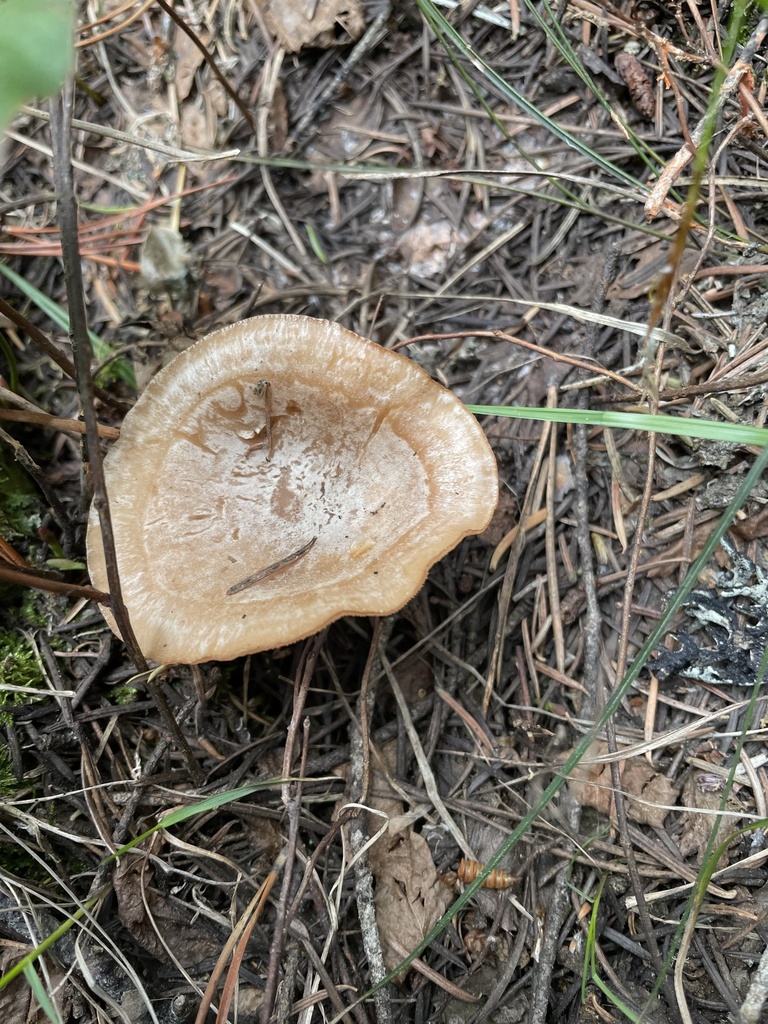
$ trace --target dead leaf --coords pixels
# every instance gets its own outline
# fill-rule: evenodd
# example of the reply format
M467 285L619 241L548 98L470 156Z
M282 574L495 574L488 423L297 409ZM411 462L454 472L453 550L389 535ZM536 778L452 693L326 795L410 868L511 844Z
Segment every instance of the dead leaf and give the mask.
M316 6L309 0L258 0L268 29L278 38L282 46L289 52L297 52L304 47L311 46L324 49L348 44L361 36L364 28L363 12L359 0L317 0Z
M387 970L393 970L403 959L396 947L405 948L410 952L423 940L448 907L451 898L450 891L440 882L426 839L411 830L393 835L384 835L370 850L370 864L376 880L375 904L382 949Z
M0 1018L4 1024L47 1024L49 1019L36 1000L25 977L21 974L0 992ZM70 1020L73 989L64 972L54 961L49 958L46 965L47 973L47 990L58 1010L60 1020ZM4 974L18 963L23 956L30 952L30 948L12 943L0 952L0 974Z
M629 817L637 823L663 828L669 807L676 803L679 791L664 774L656 771L644 759L634 758L627 763L621 776L623 790L627 797L627 812ZM632 799L632 795L638 797L642 802Z
M519 519L519 506L516 498L510 493L506 487L500 487L499 501L489 525L477 538L481 543L495 548L503 538L517 523Z
M114 888L118 903L118 917L136 943L160 963L170 963L170 958L161 937L173 951L174 955L185 968L190 968L209 958L216 959L221 946L202 926L199 918L197 924L191 924L188 916L174 898L163 894L151 886L153 871L143 858L129 856L120 860L114 874Z
M188 97L191 90L196 72L203 62L203 57L200 49L183 31L177 30L174 42L175 66L174 84L179 104ZM210 42L210 34L204 29L198 31L198 36L201 42L207 47Z
M768 505L754 514L748 516L743 520L734 522L730 529L740 537L745 540L749 541L768 536Z
M396 773L397 755L397 741L391 741L373 749L371 781L367 805L381 813L369 815L369 829L372 835L387 821L388 828L369 850L369 863L376 881L375 900L377 922L385 963L389 971L404 959L397 947L412 951L429 932L451 901L451 891L439 879L427 841L421 834L412 831L413 816L404 813L403 805L387 779ZM348 777L348 766L341 766L335 773ZM337 806L336 815L349 797L344 796Z
M212 149L215 143L215 127L209 118L202 102L198 99L184 102L179 109L180 135L180 143L185 148Z
M613 805L612 792L613 792L610 765L602 763L594 763L594 758L608 751L605 742L597 742L592 744L586 756L572 771L568 781L568 787L574 799L582 806L592 807L600 813L608 815ZM562 756L566 759L570 751L566 751Z
M663 827L670 806L676 803L678 791L662 773L657 772L643 759L633 758L628 761L619 761L619 767L622 789L625 795L628 817L635 822ZM608 753L608 746L603 740L593 744L584 760L572 771L568 784L572 796L583 806L589 806L606 815L614 816L613 788L610 763L594 762L596 758Z

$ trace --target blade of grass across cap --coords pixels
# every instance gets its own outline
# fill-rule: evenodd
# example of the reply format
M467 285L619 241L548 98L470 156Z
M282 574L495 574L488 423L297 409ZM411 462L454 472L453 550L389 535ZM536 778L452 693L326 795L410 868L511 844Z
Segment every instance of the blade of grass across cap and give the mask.
M768 428L760 428L747 425L671 416L662 414L566 409L547 409L520 407L468 405L469 410L479 416L497 416L529 420L588 425L668 434L684 438L696 438L763 447L768 444Z
M764 446L739 487L732 501L721 517L705 543L700 554L690 567L683 581L653 630L622 679L610 696L595 723L585 734L540 797L497 850L486 862L483 870L455 901L416 948L382 980L363 994L346 1010L332 1019L331 1024L338 1024L352 1008L369 999L373 993L396 978L449 926L457 914L470 900L490 875L515 846L565 783L573 770L587 753L591 745L613 715L619 708L653 652L667 634L674 619L687 597L697 584L699 575L706 566L734 518L768 467L768 444L763 440Z

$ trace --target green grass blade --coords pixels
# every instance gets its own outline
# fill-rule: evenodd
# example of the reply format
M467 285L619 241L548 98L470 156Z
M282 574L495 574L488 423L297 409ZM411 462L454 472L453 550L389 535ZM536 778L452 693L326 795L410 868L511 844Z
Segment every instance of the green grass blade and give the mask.
M467 405L468 410L478 416L500 416L520 419L600 426L616 429L637 430L668 434L684 438L697 438L737 444L763 446L768 445L768 428L759 428L741 424L723 423L702 419L694 419L667 415L567 409L550 409L498 406Z
M69 317L59 305L5 264L0 261L0 272L10 281L44 314L63 331L69 333ZM135 390L136 382L132 367L122 356L112 360L109 371L110 375L122 380ZM87 331L96 359L101 363L113 355L113 348L101 339L92 331Z
M106 858L105 864L117 859L155 833L186 820L191 817L217 809L224 805L244 798L262 789L281 784L284 780L278 778L265 780L260 783L241 787L213 795L188 806L176 810L163 817L152 827L122 847Z
M151 828L107 857L103 863L107 864L117 859L155 833L194 816L214 810L224 805L246 797L262 789L282 783L283 779L269 779L262 782L215 794L188 806L176 810L166 815ZM38 944L32 951L0 977L0 991L7 987L20 973L27 973L28 968L34 973L33 963L57 941L96 904L103 894L94 897L73 913L57 929Z
M0 133L4 130L14 115L25 102L36 96L42 97L54 94L74 66L74 45L75 5L69 0L4 0L0 5Z
M30 963L24 970L24 975L33 993L45 1015L52 1024L62 1024L56 1008L50 999L46 991L40 978L32 965Z
M556 138L600 168L610 176L645 193L646 189L637 179L622 168L593 151L576 136L572 135L555 121L545 115L523 95L506 82L484 59L477 54L452 24L448 21L431 0L415 0L430 27L478 70L498 93L541 125Z
M644 142L623 119L619 118L616 108L604 94L574 50L569 39L552 10L548 0L541 0L541 9L530 0L525 0L526 7L541 29L569 66L612 119L618 124L637 155L646 163L651 171L658 173L660 161ZM549 20L543 17L541 10L545 11Z
M96 896L72 913L70 917L43 940L21 960L0 977L0 991L7 987L12 981L22 973L26 975L28 970L34 971L33 965L37 959L67 933L71 927L87 913L98 901L100 897Z

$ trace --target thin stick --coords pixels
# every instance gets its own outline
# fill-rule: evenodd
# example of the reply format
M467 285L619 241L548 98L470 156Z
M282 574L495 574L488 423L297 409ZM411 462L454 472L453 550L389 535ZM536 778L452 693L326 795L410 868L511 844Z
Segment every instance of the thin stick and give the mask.
M387 677L399 708L405 729L423 779L426 791L444 825L466 858L473 860L477 859L465 836L449 812L438 789L433 770L428 761L425 752L412 721L406 701L389 662L380 644L379 655L382 666Z
M24 422L42 426L50 429L69 432L78 435L85 435L85 425L82 421L69 418L56 417L43 411L32 411L25 409L0 409L0 420L11 422ZM106 439L116 440L120 433L119 429L111 426L98 424L99 436Z
M86 448L92 475L95 506L98 512L105 554L106 569L113 615L136 668L141 672L148 670L148 665L140 650L123 601L118 571L114 538L103 470L97 422L94 407L94 395L91 367L92 348L89 340L78 241L77 212L73 188L69 128L73 104L73 80L69 79L59 96L51 100L51 133L54 157L54 178L59 198L58 203L65 282L70 314L70 335L73 348L77 388L86 428Z
M110 605L110 595L89 586L78 585L42 576L36 572L0 563L0 580L7 582L48 592L64 594L73 597L86 599L95 601L101 604Z
M94 405L94 387L91 371L92 349L89 336L79 248L77 213L72 173L70 126L73 108L74 82L70 77L58 96L51 100L51 131L54 179L58 196L58 208L65 282L70 318L70 336L73 348L77 390L86 429L86 450L91 472L94 493L93 502L99 517L112 612L130 657L139 672L147 672L149 667L136 638L122 596L114 537L103 468L98 429ZM159 685L153 688L157 708L163 721L181 752L191 776L198 782L202 782L202 773Z
M61 528L64 549L67 556L71 557L74 547L74 534L72 524L66 511L46 475L21 444L4 430L0 427L0 439L12 448L16 459L41 490L50 508L52 514Z
M263 391L265 406L265 418L267 461L271 460L273 452L272 421L272 387L269 381L263 381Z
M309 736L304 732L305 741L302 748L302 764L299 778L291 781L294 768L296 742L301 721L307 722L304 709L311 684L314 678L318 657L328 631L324 630L307 643L304 654L304 664L296 685L291 718L287 734L282 770L283 779L282 798L289 822L288 842L283 852L284 860L283 880L274 925L266 980L261 1007L261 1019L264 1024L268 1024L271 1018L280 975L279 967L284 948L286 931L290 921L288 914L293 887L292 883L296 860L303 780L306 767L306 742Z
M294 563L304 556L313 546L318 539L316 535L302 547L274 563L260 570L229 588L226 592L228 596L238 593L271 576Z
M367 854L367 846L369 838L368 815L359 814L351 820L348 831L349 847L354 859L354 888L363 946L368 961L371 979L378 989L374 997L374 1017L378 1024L392 1024L395 1018L392 1005L392 992L384 984L387 972L384 962L374 900L372 872ZM376 664L380 663L381 652L392 629L392 617L383 622L376 618L368 658L364 669L360 695L358 701L358 726L350 730L350 766L348 792L350 803L361 804L366 803L370 782L369 724L373 711L376 692Z
M560 597L557 569L555 542L556 521L555 516L555 475L557 452L557 429L555 425L550 432L550 444L546 491L546 508L547 512L545 534L545 542L548 591L557 669L561 673L565 673L565 644L561 614ZM557 404L557 388L551 385L548 389L547 407L554 408Z

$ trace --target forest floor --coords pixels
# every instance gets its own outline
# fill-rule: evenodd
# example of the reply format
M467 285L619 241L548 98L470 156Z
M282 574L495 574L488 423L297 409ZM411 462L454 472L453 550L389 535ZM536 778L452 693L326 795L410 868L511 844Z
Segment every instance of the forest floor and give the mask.
M0 1016L5 1024L36 1022L346 1021L527 1024L627 1021L757 1024L768 985L766 703L758 688L768 636L768 489L748 475L762 449L727 431L766 421L768 232L765 91L759 4L524 2L390 5L384 0L255 0L206 4L108 3L82 5L71 141L80 256L63 272L68 239L57 191L47 104L22 111L0 152L0 420L0 684L4 734L0 767ZM477 414L499 465L500 500L491 524L438 561L420 592L395 616L342 618L308 640L243 657L147 672L140 654L112 634L87 586L85 532L93 480L78 421L84 394L96 412L106 452L149 379L210 330L265 313L321 317L407 356L468 405L583 410L586 426ZM72 380L66 322L80 270L94 346L95 398ZM602 412L666 414L725 424L720 440L645 431Z

